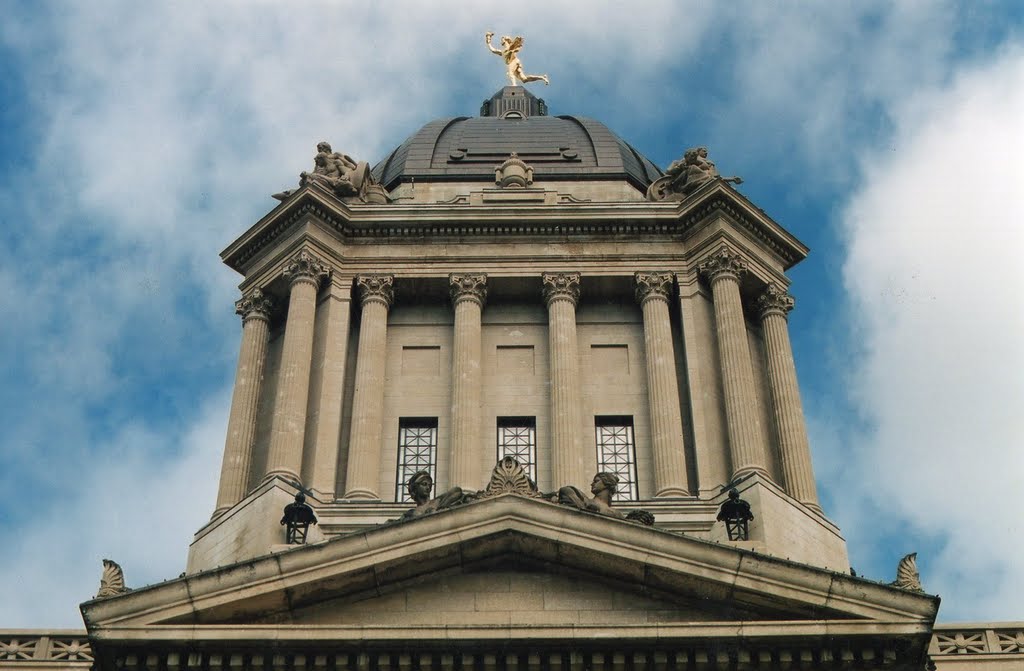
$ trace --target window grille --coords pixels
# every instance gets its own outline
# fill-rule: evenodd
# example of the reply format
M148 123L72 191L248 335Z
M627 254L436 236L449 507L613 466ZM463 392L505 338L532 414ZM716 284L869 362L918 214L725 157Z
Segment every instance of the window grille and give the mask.
M500 417L497 421L497 461L507 456L513 457L524 469L530 479L536 482L537 478L536 469L536 422L534 417Z
M614 473L620 479L613 501L632 501L638 499L633 418L628 416L595 417L597 457L599 471Z
M438 422L437 418L400 418L398 445L399 453L395 500L399 502L412 502L407 489L409 478L418 471L425 470L429 472L432 479L436 482L436 465Z

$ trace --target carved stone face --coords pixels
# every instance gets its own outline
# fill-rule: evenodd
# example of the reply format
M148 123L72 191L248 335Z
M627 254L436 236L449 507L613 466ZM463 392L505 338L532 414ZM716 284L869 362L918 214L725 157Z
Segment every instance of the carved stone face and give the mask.
M591 488L591 492L596 495L605 490L607 486L603 480L599 476L595 476L592 482Z
M431 477L423 477L416 481L413 486L414 498L418 500L421 499L429 499L433 484Z

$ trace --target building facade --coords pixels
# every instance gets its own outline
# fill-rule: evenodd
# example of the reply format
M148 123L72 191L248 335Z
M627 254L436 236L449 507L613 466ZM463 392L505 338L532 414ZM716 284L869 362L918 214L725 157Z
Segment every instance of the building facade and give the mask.
M184 669L550 670L557 669L923 669L930 659L946 668L1024 664L1022 628L982 625L933 632L938 597L851 576L844 539L818 503L786 318L793 306L786 271L808 254L805 246L720 177L705 152L694 151L664 172L597 120L548 114L545 104L520 86L506 86L484 103L480 115L429 122L373 168L320 144L314 171L221 255L243 277L237 310L242 320L240 352L216 508L191 545L186 573L175 580L82 604L87 633L10 633L0 640L8 664L156 671ZM318 520L300 544L288 544L281 511L302 493ZM753 513L742 534L731 534L717 517L734 489Z

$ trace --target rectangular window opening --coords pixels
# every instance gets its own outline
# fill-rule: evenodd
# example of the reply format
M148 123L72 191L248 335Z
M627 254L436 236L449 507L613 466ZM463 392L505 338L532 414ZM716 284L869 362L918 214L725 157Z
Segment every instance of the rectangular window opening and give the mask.
M536 482L537 478L536 469L536 417L498 417L497 422L497 461L507 456L514 458L523 468L530 479Z
M629 416L596 416L595 423L597 458L599 471L612 473L620 478L613 501L638 501L635 446L633 426L633 418Z
M421 470L427 471L436 483L436 467L438 424L437 418L399 418L398 452L399 450L395 500L399 502L411 502L412 500L407 490L407 484L412 475Z

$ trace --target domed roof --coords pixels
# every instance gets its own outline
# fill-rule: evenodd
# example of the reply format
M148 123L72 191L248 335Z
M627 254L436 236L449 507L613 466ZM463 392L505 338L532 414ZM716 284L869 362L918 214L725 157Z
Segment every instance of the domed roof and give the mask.
M521 87L506 86L483 104L480 118L454 117L438 119L427 124L405 141L373 169L374 177L388 190L406 181L494 181L494 169L513 153L534 168L534 179L538 181L571 180L626 180L642 191L663 173L654 164L600 122L577 116L547 116L545 103Z

